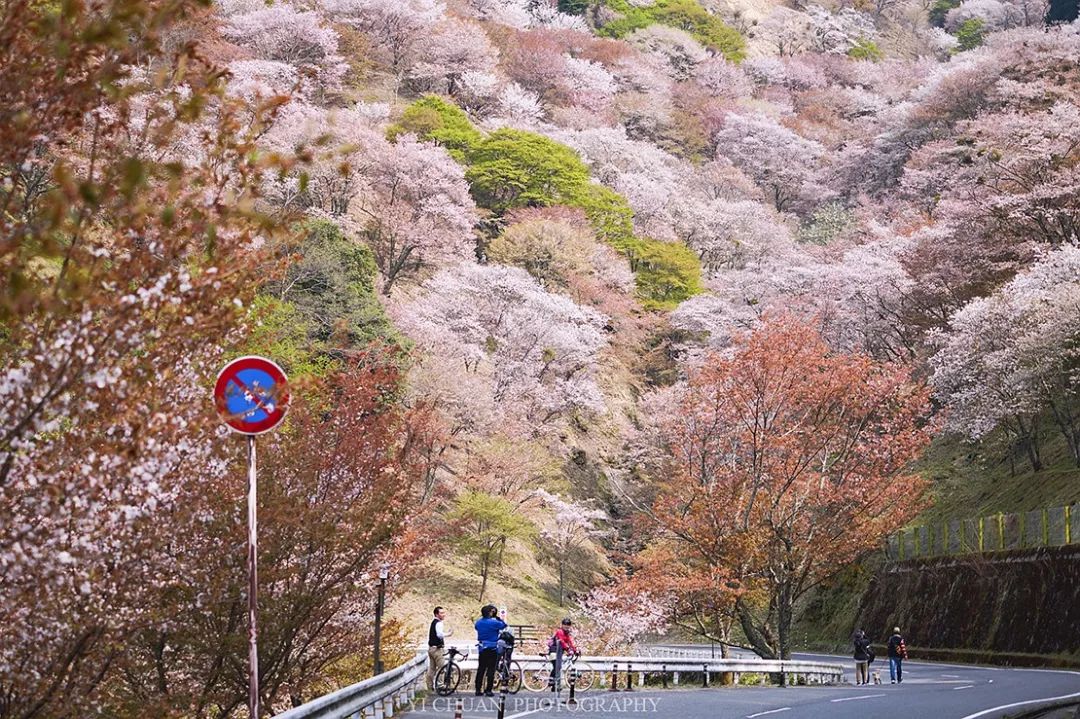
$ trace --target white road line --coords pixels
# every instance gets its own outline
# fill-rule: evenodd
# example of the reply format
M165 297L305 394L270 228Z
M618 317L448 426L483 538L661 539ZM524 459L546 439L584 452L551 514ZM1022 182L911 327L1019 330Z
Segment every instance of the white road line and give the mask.
M788 711L792 708L788 707L784 707L782 708L765 711L749 715L747 715L747 719L753 719L756 717L782 712Z
M952 678L959 678L959 675L945 674L940 675L943 677Z
M516 719L534 714L548 709L548 707L542 707L536 709L515 714L505 717L505 719Z
M1072 694L1025 701L995 707L962 717L961 719L976 719L985 715L1016 707L1049 702L1080 697L1080 693L1074 693Z
M832 703L844 702L848 701L865 699L886 696L886 694L875 694L873 695L863 695L851 697L841 698L831 700Z
M953 690L960 690L969 689L974 687L974 685L968 685L964 686L954 687Z

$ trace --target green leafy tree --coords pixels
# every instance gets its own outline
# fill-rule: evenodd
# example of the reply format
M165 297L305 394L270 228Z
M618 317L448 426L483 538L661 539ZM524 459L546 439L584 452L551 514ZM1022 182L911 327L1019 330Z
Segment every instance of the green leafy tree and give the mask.
M572 198L589 183L588 169L572 149L536 133L504 128L492 133L469 152L467 156L470 166L466 173L474 199L480 205L500 212L513 207L572 204Z
M590 4L588 0L558 0L558 8L561 12L573 15L584 15L588 9Z
M500 214L517 207L566 205L583 210L598 238L629 257L635 274L638 292L647 307L667 310L702 290L700 262L697 256L685 247L633 236L633 210L620 194L591 180L588 168L574 150L547 137L527 131L503 128L484 137L469 121L463 112L440 98L430 96L411 105L399 123L391 129L391 137L409 130L423 139L441 142L467 164L466 177L470 184L470 191L477 204ZM494 252L510 252L509 248L497 243Z
M739 31L723 22L719 17L710 13L695 0L660 0L651 6L643 8L632 5L624 0L610 0L607 6L621 14L620 18L603 26L598 32L603 36L621 38L635 31L657 23L685 31L711 50L718 52L731 62L738 62L745 58L746 47L745 40Z
M946 17L950 10L960 5L960 0L936 0L931 7L928 14L928 20L931 25L935 27L944 28Z
M865 38L859 38L853 47L848 50L848 56L854 59L861 60L868 60L874 62L878 62L884 59L884 54L875 41Z
M397 339L377 297L376 284L377 269L371 250L361 243L349 241L334 222L319 220L308 224L296 243L283 249L293 260L282 278L267 285L265 291L279 300L293 305L306 324L310 338L321 343L342 347L361 346L380 339Z
M520 514L519 508L506 499L469 488L459 496L448 518L460 524L462 531L456 541L457 549L476 561L481 578L481 584L478 600L483 600L491 569L505 558L508 543L512 540L528 540L536 534L535 526Z
M957 52L969 50L973 49L982 45L985 37L985 27L983 22L977 18L970 18L962 23L958 28L955 35L958 41Z
M308 323L295 304L264 294L256 297L250 308L250 318L251 333L242 347L237 350L236 355L258 354L274 358L293 382L305 377L323 377L333 370L336 364L333 358L311 343Z
M703 291L699 257L690 249L683 244L663 242L647 238L634 238L630 243L627 251L639 293L647 307L654 309L672 309L683 301Z
M387 133L388 140L394 141L402 134L411 133L423 140L431 141L445 148L448 154L459 162L465 162L467 153L484 139L483 134L475 128L465 113L457 106L435 95L429 95L408 105L399 122L390 127Z

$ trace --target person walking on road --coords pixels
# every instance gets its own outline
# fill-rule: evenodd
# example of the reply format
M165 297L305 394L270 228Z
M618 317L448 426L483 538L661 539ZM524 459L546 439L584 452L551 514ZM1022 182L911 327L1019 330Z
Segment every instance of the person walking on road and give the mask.
M856 685L863 685L869 683L869 674L868 670L871 657L870 641L865 635L863 629L857 629L853 639L854 651L854 657L856 668Z
M500 632L508 627L507 623L496 616L498 612L496 606L488 604L481 609L481 618L476 621L475 626L479 650L478 664L475 683L475 695L480 696L482 692L486 696L494 696L493 688L498 659L497 647ZM484 687L484 680L486 676L486 687Z
M890 677L891 683L902 683L902 661L907 658L907 653L906 646L899 627L894 627L892 636L888 640L887 647L890 671Z
M452 629L445 624L446 612L442 606L436 606L433 611L434 617L429 627L428 650L428 668L426 678L426 684L429 691L434 690L434 683L439 671L445 664L445 638L452 634Z

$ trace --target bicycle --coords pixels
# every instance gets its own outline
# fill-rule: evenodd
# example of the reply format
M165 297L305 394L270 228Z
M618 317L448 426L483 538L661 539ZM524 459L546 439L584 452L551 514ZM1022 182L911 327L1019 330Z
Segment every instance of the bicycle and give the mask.
M578 655L566 653L563 658L561 682L561 688L569 689L571 677L573 678L576 689L582 691L588 690L594 682L595 673L591 666L578 660ZM538 669L532 669L525 673L523 679L525 685L530 691L539 692L553 689L552 671L550 667L546 666ZM547 654L541 652L540 656L548 663Z
M444 667L440 669L435 678L435 691L440 696L447 696L456 692L460 683L462 676L462 672L460 667L455 660L455 655L464 659L468 656L468 652L461 652L455 647L450 647L447 657L447 661Z
M523 683L524 672L519 662L511 658L510 652L504 652L499 658L496 673L500 689L503 681L506 681L507 692L511 694L517 694L520 690Z

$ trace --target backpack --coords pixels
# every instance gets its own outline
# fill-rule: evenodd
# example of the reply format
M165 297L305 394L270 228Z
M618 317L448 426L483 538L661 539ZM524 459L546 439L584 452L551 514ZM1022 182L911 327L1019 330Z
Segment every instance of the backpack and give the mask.
M867 665L872 664L875 658L875 654L870 646L868 645L865 650L868 658L867 661Z
M557 637L553 634L549 639L547 646L547 650L548 654L556 652L559 644Z

